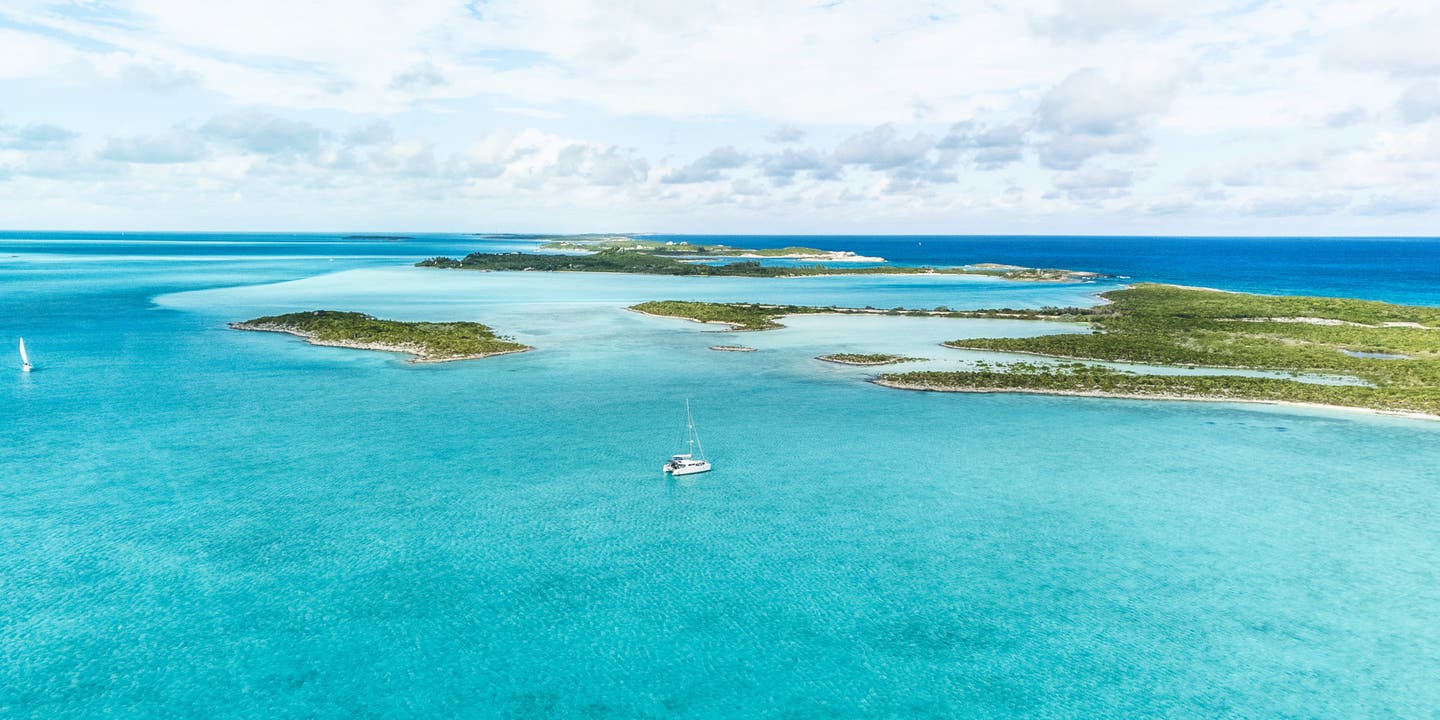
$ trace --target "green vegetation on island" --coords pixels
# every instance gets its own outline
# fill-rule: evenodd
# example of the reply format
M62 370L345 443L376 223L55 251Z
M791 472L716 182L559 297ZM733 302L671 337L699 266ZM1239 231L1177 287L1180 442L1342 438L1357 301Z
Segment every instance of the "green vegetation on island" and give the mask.
M852 353L837 353L819 356L817 360L845 365L874 366L916 361L921 359L900 355L872 353L868 354Z
M720 303L672 300L668 301L651 301L628 308L646 314L733 325L736 330L765 330L783 327L778 321L781 316L816 313L961 318L1048 320L1057 321L1082 321L1104 311L1096 308L1056 308L955 311L943 306L928 310L898 307L890 309L804 306L749 303Z
M645 302L627 308L643 314L688 319L698 322L724 324L735 330L765 330L783 327L775 318L786 315L832 312L834 309L803 306L735 303L714 303L670 300Z
M954 373L906 373L881 376L883 384L920 389L970 391L1004 389L1135 396L1299 402L1440 415L1440 308L1406 306L1352 299L1257 295L1153 284L1142 284L1101 295L1110 302L1086 317L1097 332L1018 338L963 339L944 343L953 348L1035 354L1057 358L1179 366L1261 370L1354 377L1366 385L1333 385L1284 379L1209 375L1148 375L1092 367L1032 368L1021 365ZM1038 313L1034 319L1060 319Z
M837 267L820 263L804 264L767 265L755 260L715 263L680 260L668 254L607 249L585 255L517 253L472 253L460 259L437 257L415 263L421 267L494 271L607 272L686 276L751 277L773 278L830 275L940 274L989 276L1013 280L1052 282L1079 282L1102 277L1093 273L1054 269L1013 268L1006 266L915 267L882 265Z
M620 236L591 237L587 236L572 236L553 239L541 245L539 249L594 252L625 252L687 257L739 257L754 256L772 258L789 258L883 262L878 258L863 258L850 251L831 251L814 248L796 246L754 249L734 247L721 244L693 244L686 241L659 241Z
M286 333L306 338L308 342L318 345L380 350L409 353L415 356L412 362L439 362L477 358L524 351L532 348L500 337L485 325L473 322L408 322L378 319L362 313L320 310L261 317L228 325L233 329Z
M961 392L1028 392L1048 394L1150 399L1283 402L1423 412L1412 407L1390 408L1371 405L1373 398L1353 392L1373 389L1362 387L1308 383L1276 378L1229 375L1162 375L1127 372L1102 366L1079 363L1044 365L1028 363L1009 363L991 366L983 364L976 370L950 371L921 371L884 374L874 379L875 384L904 389Z
M943 344L953 348L1041 355L1061 359L1246 370L1354 378L1359 384L1329 384L1272 377L1197 374L1177 375L1134 373L1101 366L1068 364L1056 366L1015 363L963 371L892 373L877 377L878 384L912 389L987 392L1005 391L1182 399L1217 399L1308 403L1440 415L1440 308L1404 306L1354 299L1266 296L1152 284L1142 284L1100 295L1109 303L1089 308L993 309L957 311L942 307L931 310L821 307L770 304L669 301L643 303L630 309L650 314L726 324L741 330L778 329L782 316L821 313L1012 319L1091 323L1095 333L954 340Z

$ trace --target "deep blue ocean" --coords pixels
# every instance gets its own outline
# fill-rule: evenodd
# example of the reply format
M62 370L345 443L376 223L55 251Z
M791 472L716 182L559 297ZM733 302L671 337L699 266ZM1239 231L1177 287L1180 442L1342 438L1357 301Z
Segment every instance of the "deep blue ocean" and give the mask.
M639 300L694 299L952 308L1078 305L1131 279L1440 305L1440 240L1291 238L709 237L699 241L844 249L908 264L995 262L1095 270L1127 277L1084 285L1027 284L972 277L663 278L604 274L478 273L412 268L419 258L534 247L528 239L424 234L402 239L306 235L0 232L0 718L471 718L1438 717L1440 681L1440 423L1348 412L1257 405L902 392L866 383L867 370L814 361L825 352L899 352L945 366L986 356L938 347L947 338L1083 331L1062 323L810 315L785 320L786 329L746 334L624 311ZM227 321L307 309L357 310L395 319L477 320L536 348L533 352L458 363L414 365L387 353L310 346L290 336L227 330ZM715 472L676 481L659 471L682 437L688 397ZM24 335L37 370L21 374L13 347ZM712 344L754 346L754 353L712 352Z
M1024 266L1090 270L1148 281L1194 285L1268 294L1301 294L1364 298L1409 304L1440 305L1440 238L1340 238L1284 237L1258 238L1107 236L897 236L875 237L820 236L693 236L658 235L653 238L772 247L791 244L835 250L847 250L910 265L994 262Z

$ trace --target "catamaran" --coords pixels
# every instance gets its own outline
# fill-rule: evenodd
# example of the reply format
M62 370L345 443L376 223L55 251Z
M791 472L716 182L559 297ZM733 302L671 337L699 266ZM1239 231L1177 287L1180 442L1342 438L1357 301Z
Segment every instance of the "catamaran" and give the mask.
M22 371L27 372L32 371L32 365L28 357L25 344L23 338L20 338L19 343L19 351L22 362Z
M687 398L686 404L688 453L676 454L663 466L663 472L676 476L695 474L711 471L711 463L704 459L704 452L693 419Z

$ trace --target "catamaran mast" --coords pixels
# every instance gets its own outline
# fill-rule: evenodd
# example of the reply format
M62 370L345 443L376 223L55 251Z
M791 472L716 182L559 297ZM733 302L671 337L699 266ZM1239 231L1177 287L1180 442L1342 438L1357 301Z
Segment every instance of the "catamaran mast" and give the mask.
M689 449L693 458L695 449L698 447L700 452L700 456L703 460L704 455L703 446L700 442L693 420L693 416L691 412L688 397L686 401L686 406Z

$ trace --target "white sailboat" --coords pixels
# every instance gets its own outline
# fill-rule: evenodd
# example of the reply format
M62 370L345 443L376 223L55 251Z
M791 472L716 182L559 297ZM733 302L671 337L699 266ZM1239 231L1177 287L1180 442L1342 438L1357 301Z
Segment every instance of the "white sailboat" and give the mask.
M687 427L687 438L688 452L680 454L675 454L663 467L663 472L676 476L696 474L711 471L711 463L704 459L704 452L693 419L687 398L686 405Z
M32 365L29 359L25 344L23 338L20 338L19 343L19 351L22 362L22 371L27 372L32 371Z

